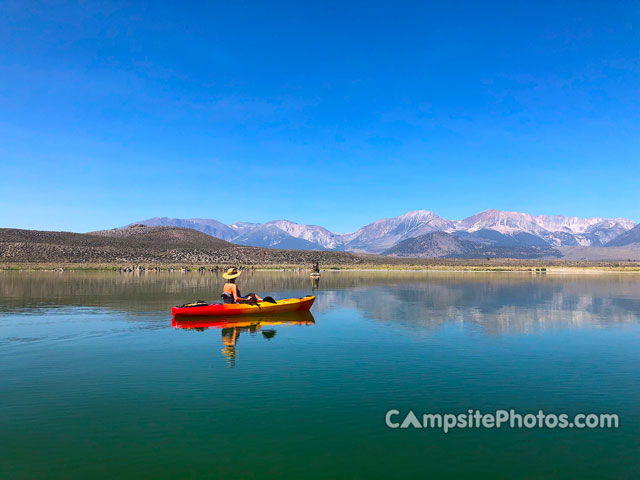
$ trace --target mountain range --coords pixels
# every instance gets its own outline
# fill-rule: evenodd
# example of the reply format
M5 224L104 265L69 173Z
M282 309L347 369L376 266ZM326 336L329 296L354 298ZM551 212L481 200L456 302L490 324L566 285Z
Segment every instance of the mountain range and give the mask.
M464 239L450 233L437 231L403 240L384 252L384 254L403 257L428 258L513 258L528 259L562 257L562 252L549 246L529 245L499 245L483 243Z
M399 256L447 256L478 257L507 255L516 258L536 258L546 256L556 256L556 247L579 246L623 246L640 243L640 227L634 221L622 218L584 218L561 216L532 215L518 212L509 212L490 209L460 220L448 220L428 210L412 211L398 217L376 220L352 233L338 234L318 225L304 225L285 220L277 220L264 223L236 222L228 225L213 219L184 219L157 217L133 223L151 226L174 226L194 229L215 237L241 245L300 250L337 250L366 253L380 253ZM436 232L447 234L427 237ZM412 239L420 239L415 242L405 242Z

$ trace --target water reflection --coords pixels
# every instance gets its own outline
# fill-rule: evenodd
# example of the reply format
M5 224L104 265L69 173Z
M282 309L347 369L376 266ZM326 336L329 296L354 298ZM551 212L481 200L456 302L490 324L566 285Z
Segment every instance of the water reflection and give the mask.
M458 324L476 327L489 334L524 333L553 328L601 327L637 323L640 318L640 275L628 274L593 275L530 275L526 273L393 272L323 272L322 279L310 279L306 272L248 272L243 281L246 289L279 298L304 296L313 288L316 299L313 310L318 315L338 309L349 309L369 319L409 331L413 334L428 333L446 324ZM169 307L197 299L218 301L224 280L215 274L181 273L162 273L137 276L107 272L0 272L0 313L33 313L44 308L51 309L89 307L127 312L133 322L150 322L152 312L155 321L168 322Z
M359 310L363 315L375 321L393 325L415 333L430 332L446 324L458 324L464 326L477 326L487 334L528 333L555 328L573 328L602 327L638 323L640 319L640 292L636 285L617 284L616 288L598 283L589 283L578 285L570 283L506 284L427 283L384 287L355 288L349 292L333 291L317 297L315 307L321 311L337 306Z
M300 325L315 325L315 319L309 311L262 315L253 315L240 318L236 316L228 317L203 317L193 320L178 318L172 318L172 327L181 329L197 331L204 331L210 328L221 329L221 334L223 347L221 351L226 360L229 368L234 368L236 361L238 339L243 332L249 335L256 335L259 331L263 338L269 341L275 337L277 333L275 326Z

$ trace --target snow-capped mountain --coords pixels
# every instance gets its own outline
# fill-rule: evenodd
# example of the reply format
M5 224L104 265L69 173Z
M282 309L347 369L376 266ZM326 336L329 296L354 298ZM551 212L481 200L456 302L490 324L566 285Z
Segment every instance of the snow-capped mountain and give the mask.
M556 234L567 233L572 234L575 238L578 245L585 246L601 246L606 244L612 240L635 226L635 222L622 218L608 219L596 217L594 218L582 219L575 217L543 216L534 217L539 224L548 230Z
M324 249L321 245L314 243L302 238L292 236L276 226L269 224L263 224L254 229L247 231L234 239L233 242L241 245L265 247L270 248L305 250L320 250Z
M616 241L632 229L637 224L629 219L580 218L555 215L551 216L492 210L484 211L461 220L448 220L428 210L412 211L397 217L377 220L359 229L355 233L336 234L321 226L300 224L286 220L276 220L265 223L236 222L228 226L214 219L180 219L157 217L135 223L153 226L165 225L192 228L216 237L239 244L277 248L332 250L378 253L387 251L400 242L434 232L445 232L465 240L496 247L533 247L537 248L567 246L593 246L614 245Z
M212 219L179 219L163 217L154 217L154 218L133 223L151 226L177 226L191 228L225 240L231 241L238 244L273 248L311 250L324 250L328 249L341 250L343 243L340 235L331 232L323 227L312 225L302 225L285 220L278 220L265 223L237 222L227 225Z
M293 237L306 240L327 249L338 249L343 245L342 236L331 232L324 227L313 225L302 225L286 220L276 220L265 223L268 225L276 227L285 232Z
M516 212L506 212L492 209L487 210L466 218L457 223L457 234L470 240L500 245L540 245L547 244L548 232L536 223L532 215Z
M263 225L261 223L241 222L236 222L228 226L234 231L236 237L250 232L258 228Z
M615 219L591 218L582 219L577 217L534 215L517 212L508 212L491 209L469 217L459 222L459 230L469 233L481 232L483 230L492 230L505 236L505 240L509 237L520 240L517 243L527 243L530 236L537 237L552 246L570 246L574 245L591 246L601 246L633 227L636 222L619 218Z
M400 241L436 231L450 232L455 230L455 222L445 219L430 211L424 210L418 210L409 212L399 217L377 220L361 228L353 234L343 235L345 249L351 251L358 251L378 253L387 250Z

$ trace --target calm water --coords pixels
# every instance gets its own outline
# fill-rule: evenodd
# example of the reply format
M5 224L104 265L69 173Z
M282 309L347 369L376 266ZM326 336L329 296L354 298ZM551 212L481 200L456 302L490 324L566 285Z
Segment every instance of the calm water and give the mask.
M267 317L223 328L177 328L171 325L170 306L197 299L216 300L222 281L207 273L138 275L107 273L0 273L0 478L401 478L637 478L640 471L640 275L602 276L452 273L326 273L318 283L312 316ZM462 413L471 408L486 411L514 408L521 412L616 413L621 417L619 430L453 430L447 434L437 430L387 429L383 417L390 408L421 413ZM300 297L314 288L305 274L279 272L243 275L241 289L283 297Z

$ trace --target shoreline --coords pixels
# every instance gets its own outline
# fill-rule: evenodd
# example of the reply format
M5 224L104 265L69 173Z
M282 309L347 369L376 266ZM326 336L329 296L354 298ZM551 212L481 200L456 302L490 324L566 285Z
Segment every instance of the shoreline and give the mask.
M454 259L458 262L445 262L437 258L438 262L418 264L367 264L353 265L329 264L321 267L322 273L339 272L397 272L486 273L490 272L525 273L541 275L550 274L616 274L623 273L640 274L640 264L625 262L556 262L570 264L538 263L526 263L504 260L494 265L478 262L465 262L461 259ZM144 264L140 265L103 263L29 262L0 262L0 271L48 271L53 272L76 271L95 271L129 273L214 273L222 271L220 265L185 264ZM299 273L311 273L309 265L295 264L273 264L240 266L246 270L258 272L263 271L289 271Z

